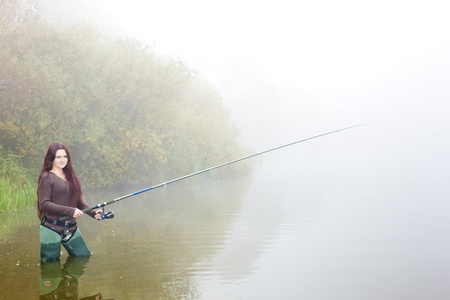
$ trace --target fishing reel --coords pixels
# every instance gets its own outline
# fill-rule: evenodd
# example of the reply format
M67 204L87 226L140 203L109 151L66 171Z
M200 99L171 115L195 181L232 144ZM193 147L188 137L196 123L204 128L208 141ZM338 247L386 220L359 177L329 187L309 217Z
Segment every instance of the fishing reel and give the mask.
M114 218L114 212L112 211L106 212L106 214L103 206L102 209L101 216L96 220L110 219Z

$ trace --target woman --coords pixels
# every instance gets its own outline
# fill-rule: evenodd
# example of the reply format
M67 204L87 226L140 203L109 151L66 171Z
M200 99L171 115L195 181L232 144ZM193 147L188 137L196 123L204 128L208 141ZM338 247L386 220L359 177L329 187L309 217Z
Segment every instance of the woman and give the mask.
M76 219L84 214L81 210L90 207L82 198L82 194L80 182L75 174L68 149L65 145L58 143L54 143L49 147L44 159L43 167L39 176L39 183L37 192L38 196L38 213L41 220L40 231L41 255L41 261L46 262L53 261L59 258L62 244L71 256L90 256L91 254L77 226ZM96 219L101 216L101 210L87 212L87 214ZM62 221L58 220L64 216L69 216L68 220Z

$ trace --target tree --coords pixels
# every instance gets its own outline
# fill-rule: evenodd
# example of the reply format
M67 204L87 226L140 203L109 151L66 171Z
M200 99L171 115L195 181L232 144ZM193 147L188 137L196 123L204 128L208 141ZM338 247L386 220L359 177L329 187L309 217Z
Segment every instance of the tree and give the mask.
M219 92L198 74L179 61L166 56L156 55L152 48L137 40L112 38L101 33L91 26L83 23L65 26L51 25L43 19L31 18L21 24L21 30L11 31L11 37L0 46L2 52L0 78L8 78L8 87L0 90L0 145L7 150L17 153L28 168L37 172L41 166L43 156L49 144L59 142L66 144L71 151L78 174L85 186L96 187L112 186L121 183L148 183L176 176L236 157L242 151L237 142L238 131L231 123ZM12 28L3 23L0 28ZM23 15L16 20L25 20ZM24 10L15 10L24 14Z

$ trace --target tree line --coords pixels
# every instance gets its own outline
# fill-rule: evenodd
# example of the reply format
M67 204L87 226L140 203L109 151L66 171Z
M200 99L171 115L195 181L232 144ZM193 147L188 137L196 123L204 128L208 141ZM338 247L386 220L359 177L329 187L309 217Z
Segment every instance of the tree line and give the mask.
M78 175L84 186L95 188L126 184L150 183L207 167L235 158L243 153L238 141L239 130L232 124L228 111L224 108L220 92L198 73L185 65L182 61L156 53L152 47L135 39L110 37L87 23L65 25L49 23L36 12L38 1L0 0L0 145L5 151L18 155L20 163L33 173L38 173L46 150L53 141L68 145Z

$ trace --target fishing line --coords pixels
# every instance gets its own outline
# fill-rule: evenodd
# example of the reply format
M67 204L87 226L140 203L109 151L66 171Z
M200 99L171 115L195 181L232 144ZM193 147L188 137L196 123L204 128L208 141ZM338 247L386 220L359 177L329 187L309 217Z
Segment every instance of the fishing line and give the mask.
M113 212L104 213L104 207L125 199L163 186L165 187L169 184L189 178L212 170L236 163L250 158L287 147L321 137L342 131L361 126L366 124L359 124L328 132L307 138L286 144L273 148L250 155L227 162L211 167L177 178L158 184L130 194L119 197L109 201L98 204L88 208L82 210L83 213L99 208L102 208L103 210L102 214L99 220L104 219L111 218L115 217ZM58 219L62 221L69 218L68 216L65 216Z

